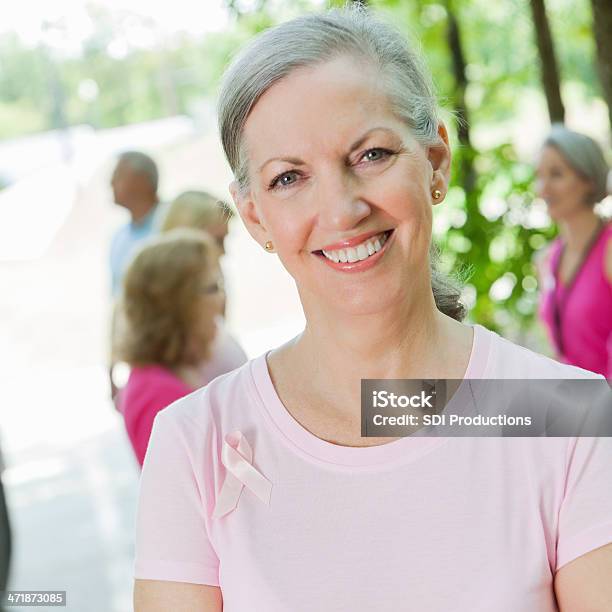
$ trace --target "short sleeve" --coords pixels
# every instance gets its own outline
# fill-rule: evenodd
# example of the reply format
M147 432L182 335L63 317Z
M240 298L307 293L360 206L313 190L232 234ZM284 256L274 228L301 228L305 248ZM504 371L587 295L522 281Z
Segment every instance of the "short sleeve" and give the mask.
M573 560L589 552L612 542L612 437L583 437L571 439L568 451L568 462L565 493L560 509L557 545L557 559L556 570Z
M219 586L219 560L209 540L206 524L206 506L200 481L201 477L194 471L194 451L189 434L194 435L193 427L185 430L169 409L159 412L155 419L141 477L136 529L136 543L135 578L184 582Z

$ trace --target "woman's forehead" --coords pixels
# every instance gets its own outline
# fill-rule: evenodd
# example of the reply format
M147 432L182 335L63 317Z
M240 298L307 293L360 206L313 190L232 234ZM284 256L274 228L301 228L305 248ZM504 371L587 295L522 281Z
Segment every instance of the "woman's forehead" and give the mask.
M561 168L574 171L573 169L563 154L558 150L556 146L549 144L547 144L541 149L538 161L538 165L541 167L561 167Z
M272 148L299 147L307 148L309 144L324 144L334 142L352 141L362 133L380 124L401 133L405 127L394 114L379 75L374 70L359 64L355 59L342 57L310 68L296 70L270 88L258 101L247 120L244 133L249 154L268 154Z

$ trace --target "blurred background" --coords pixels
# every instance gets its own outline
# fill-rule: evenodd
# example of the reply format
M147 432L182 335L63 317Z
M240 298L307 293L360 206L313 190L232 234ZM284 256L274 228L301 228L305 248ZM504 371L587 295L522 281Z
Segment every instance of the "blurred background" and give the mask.
M219 76L237 48L261 29L301 13L339 3L310 0L90 0L56 0L51 3L22 0L4 8L0 29L0 437L6 468L3 478L14 540L9 589L66 590L69 611L124 612L131 609L133 530L139 470L128 443L121 417L110 401L107 371L110 307L108 252L112 233L127 220L127 212L114 205L109 180L118 153L131 148L148 152L159 164L161 200L166 202L185 189L204 189L227 201L230 175L217 138L214 108ZM559 121L596 139L609 153L612 100L612 3L601 0L539 0L370 0L368 4L394 22L420 45L429 62L452 133L455 178L444 206L436 207L435 232L445 269L463 273L470 318L540 352L551 353L535 315L538 295L534 256L555 234L544 205L533 194L533 160L552 122ZM293 283L277 261L252 243L239 219L232 220L223 264L228 296L227 325L251 358L297 334L304 323ZM609 215L612 205L609 197L601 204Z

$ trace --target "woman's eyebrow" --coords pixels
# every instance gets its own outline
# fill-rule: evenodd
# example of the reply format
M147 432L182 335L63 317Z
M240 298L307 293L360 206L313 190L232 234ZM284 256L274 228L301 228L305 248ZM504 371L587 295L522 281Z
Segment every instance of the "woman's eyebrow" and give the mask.
M349 153L351 153L362 145L374 131L383 131L397 137L398 135L393 129L381 126L377 126L368 130L353 143L349 148ZM299 158L291 157L274 157L265 161L258 169L258 173L261 173L264 167L269 163L276 161L282 161L298 166L305 165L305 162Z
M349 149L349 153L359 148L369 137L373 132L378 131L383 131L393 136L398 137L398 134L392 129L387 127L379 126L378 127L374 127L368 130L358 139L351 145Z
M305 165L304 161L298 158L292 157L274 157L265 161L258 169L259 174L267 164L276 161L281 161L289 163L293 165L301 166L299 165Z

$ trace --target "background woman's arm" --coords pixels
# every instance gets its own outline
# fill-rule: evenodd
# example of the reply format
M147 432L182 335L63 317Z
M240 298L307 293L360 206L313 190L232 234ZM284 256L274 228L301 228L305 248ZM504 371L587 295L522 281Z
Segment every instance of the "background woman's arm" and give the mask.
M136 579L134 589L134 612L176 612L222 612L223 607L221 591L219 587L179 582L148 580L142 580Z

